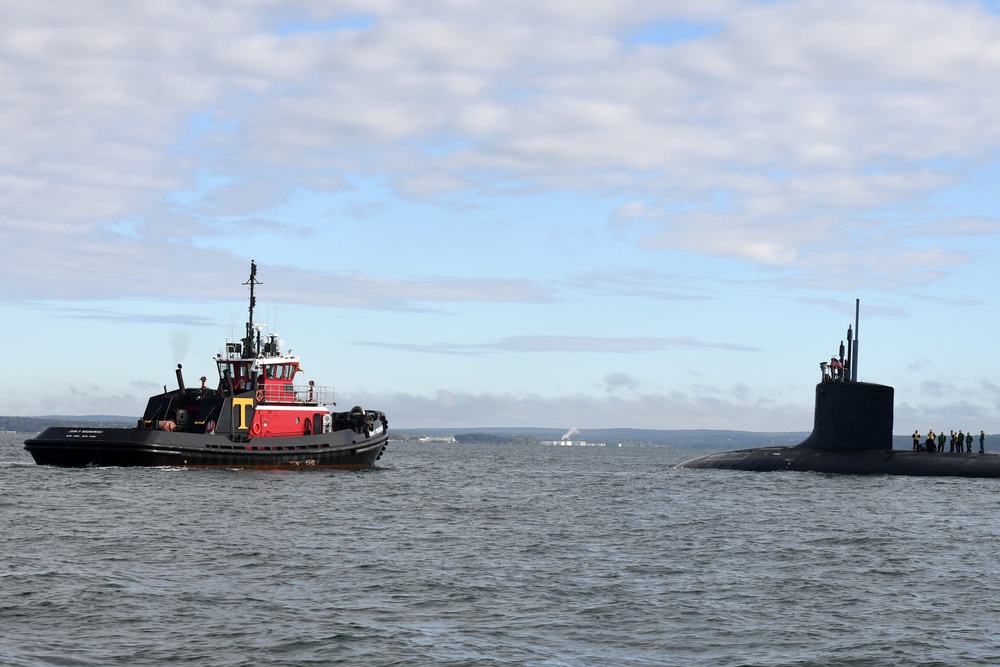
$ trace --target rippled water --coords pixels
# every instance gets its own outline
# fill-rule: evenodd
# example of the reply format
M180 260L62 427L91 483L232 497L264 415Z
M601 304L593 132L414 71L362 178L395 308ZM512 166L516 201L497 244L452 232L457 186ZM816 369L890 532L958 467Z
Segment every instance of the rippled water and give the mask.
M374 472L146 469L59 469L36 466L20 447L21 435L0 440L0 662L6 665L548 665L994 665L1000 663L1000 582L998 576L999 480L839 477L805 473L754 473L672 469L693 453L673 450L392 444Z

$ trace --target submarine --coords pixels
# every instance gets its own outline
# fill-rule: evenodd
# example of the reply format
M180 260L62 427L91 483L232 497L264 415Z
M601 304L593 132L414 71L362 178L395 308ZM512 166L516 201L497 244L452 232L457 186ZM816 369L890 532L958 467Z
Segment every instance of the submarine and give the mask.
M891 475L988 478L1000 477L1000 454L933 451L893 450L892 443L894 387L857 380L860 300L856 300L854 330L849 325L847 333L847 355L842 341L838 356L820 364L822 379L815 389L814 429L805 440L797 445L764 447L711 454L680 463L677 468L738 470L765 472L790 471L858 475Z

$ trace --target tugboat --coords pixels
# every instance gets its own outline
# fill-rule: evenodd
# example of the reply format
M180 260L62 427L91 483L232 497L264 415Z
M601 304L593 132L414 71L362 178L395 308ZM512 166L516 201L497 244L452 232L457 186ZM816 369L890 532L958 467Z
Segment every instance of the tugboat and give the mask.
M842 342L838 356L820 364L822 376L816 387L814 429L801 444L789 447L765 447L712 454L680 463L678 468L721 469L768 472L782 470L863 475L889 475L1000 478L1000 455L991 453L894 450L892 444L894 390L891 386L857 381L859 301L858 299L852 340L852 329L847 327L847 358Z
M97 466L154 466L287 469L309 468L372 469L388 442L388 423L384 413L357 406L346 412L333 412L326 406L335 404L334 387L294 384L295 376L301 372L299 357L282 352L283 341L274 333L265 333L263 326L254 324L256 273L256 263L251 261L249 284L249 315L243 340L228 343L215 359L220 381L215 389L207 388L205 376L197 388L186 387L180 363L175 370L178 388L150 397L142 417L133 428L87 428L49 427L24 443L37 464L70 467Z

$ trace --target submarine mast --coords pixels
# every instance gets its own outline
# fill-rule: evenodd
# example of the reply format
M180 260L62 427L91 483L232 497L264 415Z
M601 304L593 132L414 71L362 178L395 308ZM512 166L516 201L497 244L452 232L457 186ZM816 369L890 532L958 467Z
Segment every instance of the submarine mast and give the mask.
M856 315L854 331L853 351L852 360L850 367L850 379L852 382L856 382L858 377L857 374L859 330L859 321L860 299L856 297ZM850 334L849 336L849 345L850 343Z

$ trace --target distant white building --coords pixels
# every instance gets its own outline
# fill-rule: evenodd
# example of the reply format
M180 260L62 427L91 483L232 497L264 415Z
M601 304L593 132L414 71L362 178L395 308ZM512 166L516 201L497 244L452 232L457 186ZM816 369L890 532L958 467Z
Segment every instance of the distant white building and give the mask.
M607 443L601 442L590 442L583 440L578 440L560 439L562 440L541 441L541 444L553 446L569 446L592 447L605 447Z

